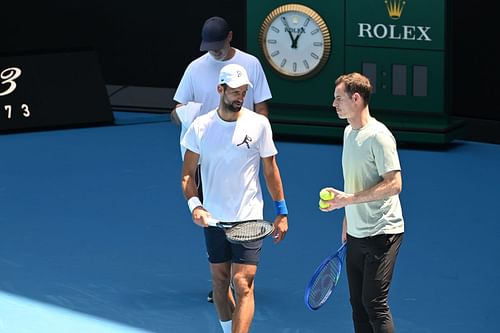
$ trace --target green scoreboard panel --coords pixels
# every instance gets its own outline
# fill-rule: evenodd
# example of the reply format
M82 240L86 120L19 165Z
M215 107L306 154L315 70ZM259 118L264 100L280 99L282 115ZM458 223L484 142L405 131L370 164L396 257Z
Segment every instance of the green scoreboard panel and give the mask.
M346 6L346 41L345 45L346 59L346 71L359 71L369 76L375 87L375 91L372 105L373 109L417 112L416 111L441 113L445 111L444 97L445 79L445 14L444 1L428 0L397 0L375 1L348 1Z
M442 113L445 108L444 91L445 84L441 69L445 67L444 54L430 51L394 49L389 52L385 49L365 47L346 46L346 71L355 71L362 72L370 78L374 88L373 98L370 108L376 110L395 110L403 113L426 112Z
M302 1L298 3L274 0L261 1L247 1L247 50L261 59L273 94L270 104L270 116L274 131L278 137L340 140L346 123L338 119L331 105L335 78L341 74L354 71L361 72L370 78L374 87L371 103L372 115L386 123L400 142L445 144L459 137L461 130L461 123L449 116L450 92L448 81L452 79L449 67L450 48L447 41L450 40L447 15L450 11L445 0L390 0Z

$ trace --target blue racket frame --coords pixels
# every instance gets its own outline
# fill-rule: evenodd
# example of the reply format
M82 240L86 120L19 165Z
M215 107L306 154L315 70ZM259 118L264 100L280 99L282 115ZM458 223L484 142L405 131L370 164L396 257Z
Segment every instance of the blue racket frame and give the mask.
M332 255L323 260L313 274L307 285L304 300L305 303L308 308L313 311L318 309L325 304L328 299L335 288L338 282L343 267L347 249L345 241L336 252ZM333 282L329 289L318 303L317 305L311 305L310 301L310 297L313 290L312 289L318 279L325 268L331 261L336 259L338 260L338 266L337 273Z

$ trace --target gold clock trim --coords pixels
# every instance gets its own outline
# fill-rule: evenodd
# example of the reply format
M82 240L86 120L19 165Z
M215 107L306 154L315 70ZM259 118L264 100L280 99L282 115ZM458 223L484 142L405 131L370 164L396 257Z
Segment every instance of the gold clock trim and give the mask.
M286 4L278 7L268 14L261 25L259 36L259 44L267 62L277 73L286 78L293 79L307 79L317 74L324 66L328 60L331 49L331 38L329 30L325 22L317 12L306 6L298 4ZM308 16L318 25L323 37L324 51L318 64L313 70L304 74L295 74L292 72L286 71L272 61L272 58L266 47L267 39L266 40L267 33L272 24L278 16L288 12L299 12Z

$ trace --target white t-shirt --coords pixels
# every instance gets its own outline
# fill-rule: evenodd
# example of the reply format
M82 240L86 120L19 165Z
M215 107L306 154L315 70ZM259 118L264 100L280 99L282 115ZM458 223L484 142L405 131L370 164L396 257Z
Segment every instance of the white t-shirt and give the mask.
M263 218L263 201L259 173L262 158L277 155L277 150L273 141L271 125L266 117L242 107L238 121L228 122L221 119L216 110L210 112L195 119L180 143L187 149L200 155L201 175L203 182L203 206L211 213L214 218L225 221L232 221Z
M231 59L224 61L215 60L208 52L191 62L186 69L174 95L173 99L179 103L184 104L191 102L201 103L198 116L205 114L218 107L220 100L220 96L217 91L218 79L220 70L226 65L231 64L238 64L244 67L248 74L249 79L253 86L248 89L243 106L250 110L254 110L254 104L268 100L272 98L271 92L264 72L260 61L254 56L245 52L235 49L235 54ZM184 156L184 151L181 145L181 155ZM184 126L189 127L190 123ZM181 132L181 141L183 132Z
M395 139L386 126L372 117L362 129L354 130L350 125L345 128L342 158L344 181L344 192L352 194L372 187L381 181L384 174L391 171L401 170ZM404 222L398 194L385 199L365 203L349 205L345 207L347 222L347 233L354 237L361 238L383 234L395 234L404 232Z

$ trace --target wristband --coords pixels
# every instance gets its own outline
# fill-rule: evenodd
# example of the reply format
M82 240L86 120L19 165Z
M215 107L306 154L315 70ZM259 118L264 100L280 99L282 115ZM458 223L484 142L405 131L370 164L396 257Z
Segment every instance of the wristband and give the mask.
M284 200L274 201L275 205L276 216L277 215L288 215L288 210L286 205L286 201L283 199Z
M195 208L202 206L202 204L199 198L195 196L192 197L187 201L190 212L192 213Z

